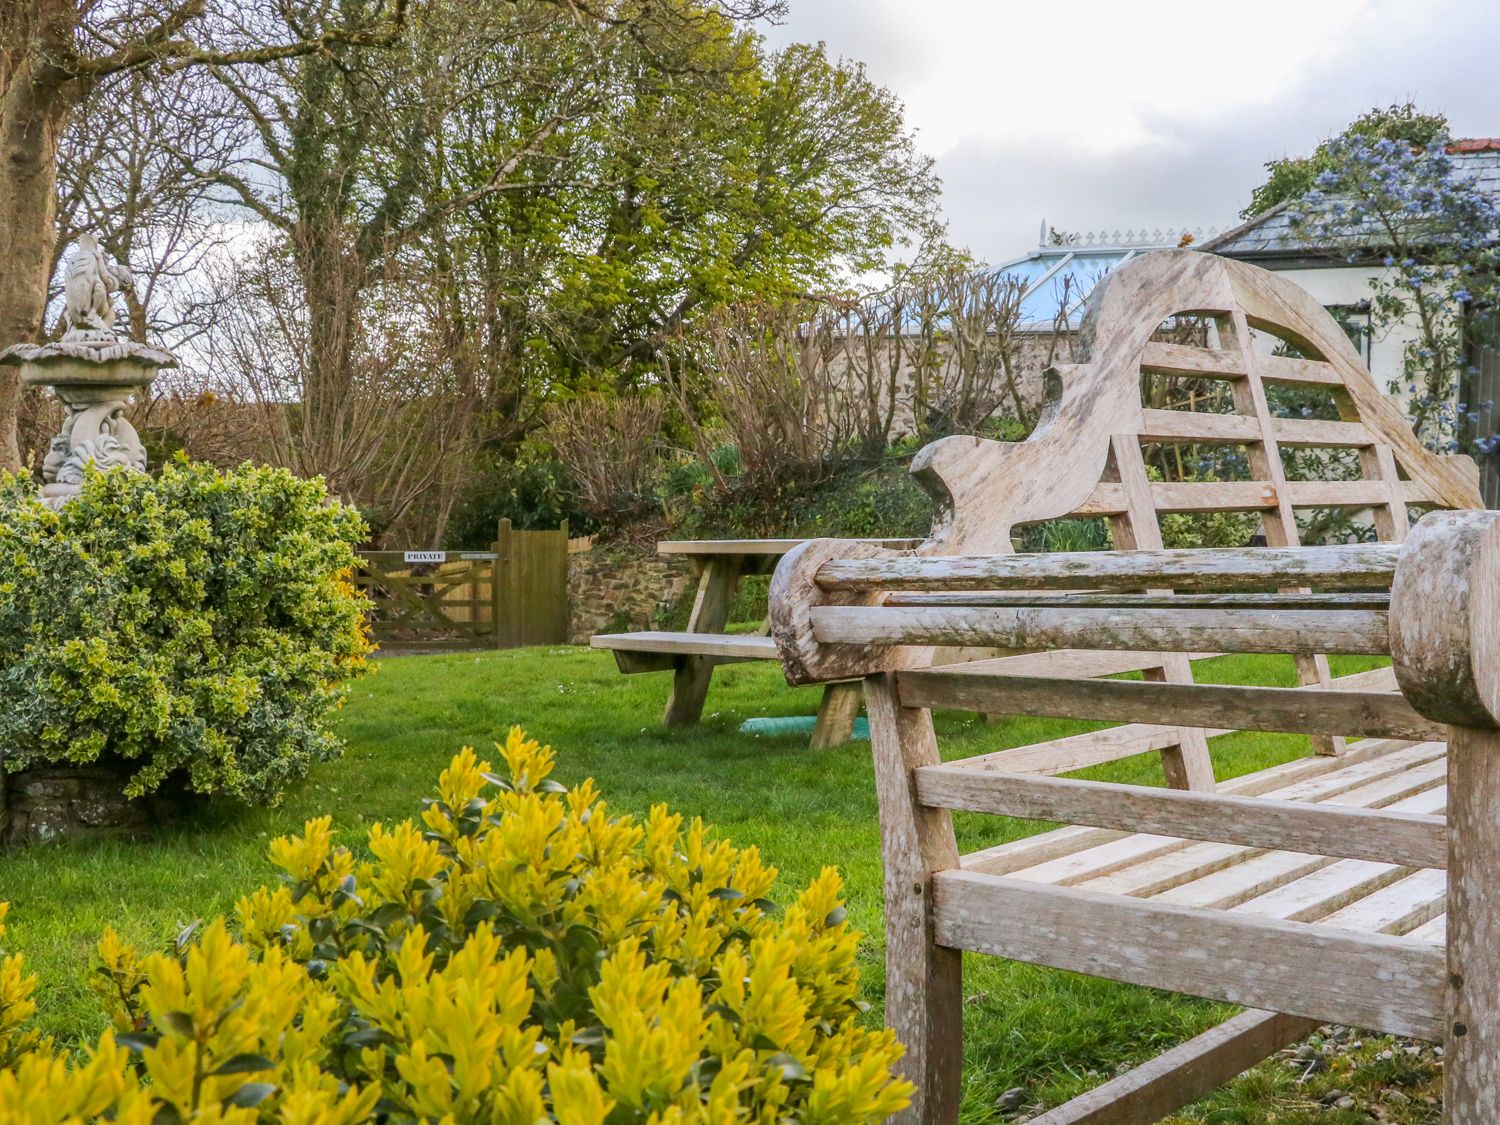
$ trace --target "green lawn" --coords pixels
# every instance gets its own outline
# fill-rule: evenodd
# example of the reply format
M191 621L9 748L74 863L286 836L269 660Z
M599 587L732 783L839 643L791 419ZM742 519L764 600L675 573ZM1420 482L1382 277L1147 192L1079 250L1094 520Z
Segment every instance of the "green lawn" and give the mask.
M94 1036L101 1023L86 980L94 940L107 924L143 945L161 944L188 921L231 908L236 898L272 876L263 857L268 840L319 813L332 812L346 842L358 843L371 822L411 816L454 751L466 744L484 747L514 722L559 750L559 778L567 783L593 776L615 809L639 814L658 801L707 820L740 844L756 844L782 872L782 896L830 863L845 874L852 920L868 934L863 952L866 987L878 1020L883 981L878 836L868 742L813 754L800 736L750 738L735 729L748 716L811 713L817 692L785 688L774 665L734 665L719 669L701 727L667 733L658 724L669 676L619 676L608 656L575 647L384 660L375 674L357 684L339 723L349 748L342 760L321 767L278 808L219 809L148 840L59 845L0 856L0 899L12 901L10 948L23 950L42 981L40 1022L67 1039ZM995 1099L1014 1086L1048 1106L1211 1025L1233 1009L1150 991L976 956L966 960L966 1122L1001 1121ZM1436 1121L1430 1102L1432 1071L1398 1049L1382 1060L1390 1041L1369 1040L1351 1056L1338 1054L1303 1085L1287 1063L1268 1064L1177 1120L1221 1123ZM986 723L975 717L942 714L937 721L945 757L956 758L1082 729L1084 725L1025 719ZM1215 740L1216 761L1223 778L1304 754L1303 740L1288 736L1243 734ZM1208 677L1291 683L1290 660L1225 657L1200 670ZM957 827L965 851L1046 827L994 817L962 816ZM1087 771L1082 776L1159 783L1158 761L1151 755ZM1339 1090L1355 1097L1354 1109L1330 1108ZM1350 1056L1372 1062L1351 1075Z

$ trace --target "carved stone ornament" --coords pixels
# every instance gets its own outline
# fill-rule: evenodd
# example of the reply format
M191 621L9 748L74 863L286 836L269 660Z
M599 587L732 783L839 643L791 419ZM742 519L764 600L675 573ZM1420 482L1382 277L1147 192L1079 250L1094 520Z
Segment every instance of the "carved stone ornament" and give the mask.
M86 341L115 342L114 324L115 316L112 294L133 285L133 276L126 265L111 262L102 251L94 235L82 234L66 264L64 284L65 308L64 316L69 326L63 338L65 342Z
M61 341L48 344L16 344L0 353L0 365L18 365L23 385L51 387L67 410L62 428L52 440L42 468L44 501L55 508L80 491L87 466L144 470L148 459L136 431L124 415L134 394L151 384L157 370L178 365L172 354L116 335L113 295L134 283L128 267L110 261L92 235L82 235L66 262L64 280L66 330Z

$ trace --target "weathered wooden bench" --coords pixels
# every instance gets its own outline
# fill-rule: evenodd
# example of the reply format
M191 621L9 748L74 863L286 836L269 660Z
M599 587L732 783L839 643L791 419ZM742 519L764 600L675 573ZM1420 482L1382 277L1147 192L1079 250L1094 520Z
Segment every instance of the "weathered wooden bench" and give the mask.
M693 726L700 720L713 672L718 665L746 661L779 659L774 642L768 635L724 634L738 582L743 576L769 574L781 557L804 540L792 539L665 541L658 544L659 554L690 558L698 572L698 587L686 631L647 631L593 636L591 646L613 652L620 672L627 674L671 670L675 674L662 721L666 727ZM811 747L817 750L849 741L861 703L860 684L856 681L826 685L811 740ZM889 546L912 546L912 540L872 540Z
M1446 1120L1464 1125L1500 1123L1500 626L1500 513L1479 512L1472 464L1423 450L1397 408L1380 395L1339 326L1297 286L1252 267L1189 251L1145 254L1097 287L1083 328L1084 363L1056 372L1044 424L1023 444L950 437L923 450L913 468L943 508L932 538L912 552L815 540L787 554L772 578L772 631L792 684L863 677L875 761L885 871L888 1021L908 1049L903 1067L920 1091L903 1122L946 1123L956 1119L961 1079L961 950L980 952L1244 1005L1244 1014L1038 1118L1039 1124L1154 1122L1327 1021L1444 1043ZM935 708L1118 721L1100 732L943 763L930 716ZM1156 483L1146 474L1141 445L1167 441L1243 443L1253 480ZM1215 785L1208 739L1232 729L1311 734L1313 755ZM1267 548L1162 551L1163 512L1256 511ZM1014 555L1012 528L1073 513L1108 516L1116 552ZM1194 684L1192 653L1292 653L1300 688ZM1228 380L1235 412L1202 415L1143 408L1142 372ZM949 816L956 808L1074 825L961 856ZM1364 510L1380 542L1300 548L1296 510L1333 506ZM1293 445L1357 449L1359 479L1288 481L1279 450ZM1100 783L1058 775L1146 751L1160 752L1171 788ZM1341 409L1338 422L1273 416L1265 390L1275 384L1325 388ZM1037 650L1028 654L934 668L931 645ZM1329 676L1326 653L1390 654L1394 666L1339 679ZM1206 318L1205 347L1161 344L1158 326L1185 313ZM1428 513L1408 535L1412 505L1454 510ZM1136 669L1142 680L1101 678Z

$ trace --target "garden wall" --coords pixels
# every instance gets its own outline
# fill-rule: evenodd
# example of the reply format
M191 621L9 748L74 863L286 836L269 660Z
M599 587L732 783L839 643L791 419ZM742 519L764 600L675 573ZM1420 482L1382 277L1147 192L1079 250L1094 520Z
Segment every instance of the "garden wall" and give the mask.
M127 801L122 791L132 770L117 771L103 766L46 767L0 777L0 848L40 843L61 839L143 832L175 819L182 809L182 800L158 794Z
M569 555L570 641L584 644L596 633L646 629L663 623L663 619L672 616L694 585L695 578L691 565L682 558L664 558L651 551L625 548L596 546L592 550Z

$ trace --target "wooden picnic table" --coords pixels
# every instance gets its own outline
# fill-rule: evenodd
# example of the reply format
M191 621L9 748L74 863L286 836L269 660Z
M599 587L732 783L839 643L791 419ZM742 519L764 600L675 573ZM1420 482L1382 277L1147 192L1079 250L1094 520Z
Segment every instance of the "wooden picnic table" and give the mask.
M612 651L622 674L673 669L674 675L663 718L665 727L694 726L700 719L715 666L723 663L779 659L766 622L754 635L726 634L730 608L741 577L771 573L781 557L805 540L792 538L659 541L659 555L689 558L698 574L697 590L686 630L597 635L590 640L593 647ZM861 702L861 688L858 680L826 685L811 743L813 749L839 744L849 739ZM859 541L895 549L914 547L921 540L886 538Z

